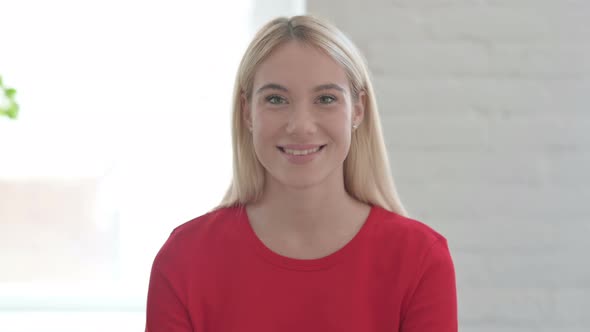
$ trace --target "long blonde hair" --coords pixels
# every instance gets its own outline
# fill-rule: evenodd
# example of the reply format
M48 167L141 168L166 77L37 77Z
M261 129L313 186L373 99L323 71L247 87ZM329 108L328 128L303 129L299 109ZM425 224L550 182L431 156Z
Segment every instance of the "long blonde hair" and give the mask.
M257 33L244 54L237 73L233 95L232 134L233 154L233 180L218 208L240 205L255 202L261 197L264 187L265 171L255 155L252 137L243 120L241 101L242 94L249 100L252 94L254 74L259 64L267 58L274 49L288 41L296 40L321 49L341 65L346 72L350 83L353 98L357 98L362 90L367 94L363 121L352 136L350 150L343 167L345 189L354 198L362 202L379 206L401 215L408 216L400 200L391 174L374 92L365 60L357 49L347 37L335 27L324 20L308 15L290 17L279 17L264 25Z

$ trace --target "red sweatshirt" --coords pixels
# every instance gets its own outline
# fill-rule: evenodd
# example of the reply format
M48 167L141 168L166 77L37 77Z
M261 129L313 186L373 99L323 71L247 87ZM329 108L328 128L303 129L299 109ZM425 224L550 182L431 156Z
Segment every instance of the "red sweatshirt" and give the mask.
M355 237L339 250L325 257L309 260L295 259L279 255L264 245L251 227L243 207L226 208L214 211L192 220L176 228L158 253L153 264L148 291L146 332L178 332L182 331L211 332L305 332L312 331L365 332L378 331L429 332L457 332L457 309L454 267L445 238L421 222L403 217L374 205L367 219Z

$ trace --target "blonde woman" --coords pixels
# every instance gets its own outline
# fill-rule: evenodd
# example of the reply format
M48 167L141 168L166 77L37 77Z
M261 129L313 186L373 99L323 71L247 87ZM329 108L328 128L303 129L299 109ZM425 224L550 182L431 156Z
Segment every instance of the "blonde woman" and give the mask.
M374 94L366 65L357 49L338 29L310 15L290 18L277 18L261 28L247 49L238 70L234 93L233 124L234 171L232 184L221 204L215 210L176 227L154 260L148 292L146 330L151 332L170 331L254 331L258 332L315 331L404 331L457 331L457 311L454 267L445 238L421 222L409 218L400 201L391 177Z

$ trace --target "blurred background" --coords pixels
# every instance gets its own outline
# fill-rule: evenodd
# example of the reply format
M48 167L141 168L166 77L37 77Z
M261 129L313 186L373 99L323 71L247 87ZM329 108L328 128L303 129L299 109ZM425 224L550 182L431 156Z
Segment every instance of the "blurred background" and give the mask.
M364 53L372 72L396 185L411 216L430 225L448 238L456 266L461 331L483 332L590 331L590 175L590 2L585 0L347 0L156 1L122 0L82 1L0 0L0 72L4 85L16 88L20 112L16 120L0 116L0 331L142 331L150 267L156 253L174 227L205 212L219 202L231 178L230 107L234 76L240 58L254 32L270 18L310 12L328 19L344 31Z

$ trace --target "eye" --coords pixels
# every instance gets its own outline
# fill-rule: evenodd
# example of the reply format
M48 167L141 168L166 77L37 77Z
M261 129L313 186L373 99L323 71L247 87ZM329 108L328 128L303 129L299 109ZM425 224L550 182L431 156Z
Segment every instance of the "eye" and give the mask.
M323 95L319 97L318 100L321 104L330 104L336 101L336 99L334 96L328 95Z
M271 104L276 104L274 105L281 104L287 104L286 99L283 98L283 97L276 95L270 95L265 98L267 102L268 102Z

